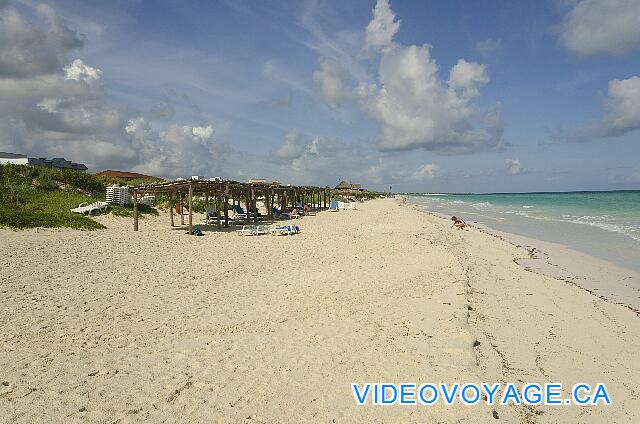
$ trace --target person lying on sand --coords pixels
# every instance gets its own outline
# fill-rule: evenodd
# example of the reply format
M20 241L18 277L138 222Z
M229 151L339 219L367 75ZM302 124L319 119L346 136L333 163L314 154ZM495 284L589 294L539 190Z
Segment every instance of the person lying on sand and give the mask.
M467 226L466 222L462 219L455 216L452 216L451 219L453 222L452 227L456 227L458 229L462 229L466 227Z

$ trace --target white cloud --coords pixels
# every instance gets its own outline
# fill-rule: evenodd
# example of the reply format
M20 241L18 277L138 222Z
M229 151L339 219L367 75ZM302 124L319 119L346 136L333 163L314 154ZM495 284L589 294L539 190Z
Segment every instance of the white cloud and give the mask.
M305 82L290 74L290 72L285 68L281 66L274 60L268 60L263 64L262 71L263 75L268 78L278 82L288 87L296 90L308 95L312 94L312 92Z
M285 141L273 154L276 160L283 161L289 161L299 157L302 153L304 149L301 133L298 129L294 128L289 131L286 136Z
M24 78L50 74L59 70L65 61L66 54L84 45L84 39L75 32L61 24L52 8L47 5L42 4L36 7L36 13L44 18L46 24L36 26L27 21L13 6L0 4L0 78Z
M335 106L341 103L354 101L380 125L381 133L377 146L380 151L391 151L421 149L451 153L464 153L503 148L503 123L499 104L488 110L480 110L475 103L480 94L480 89L489 82L489 75L485 65L460 59L450 71L448 81L442 81L439 77L439 67L431 55L431 46L427 44L422 46L397 44L393 39L400 25L387 0L378 0L372 19L366 29L363 50L376 52L379 56L377 80L359 79L350 74L357 81L349 86L346 76L340 73L340 62L321 60L321 69L314 73L314 79L319 87L320 97L329 104Z
M176 176L186 176L194 174L209 175L220 163L220 147L210 140L214 131L211 125L199 126L180 125L176 123L170 124L158 130L143 117L139 117L128 120L124 128L130 148L136 152L137 160L133 170L153 175Z
M370 78L364 66L358 61L357 57L362 50L363 46L363 35L361 31L356 32L344 31L332 31L331 35L326 33L318 21L322 15L319 9L321 9L319 2L307 2L308 7L303 14L300 21L300 25L310 33L314 37L312 41L301 40L302 44L318 53L320 57L329 59L341 65L349 75L358 80L364 81L368 81Z
M343 179L377 184L382 182L384 167L378 153L371 150L370 146L337 138L316 136L312 138L305 137L296 129L292 129L287 135L285 141L271 156L272 162L281 166L280 171L285 178L290 178L305 184L315 184L319 181L336 181Z
M441 167L434 163L427 163L418 166L415 170L403 169L393 169L389 176L391 181L397 183L420 183L436 179L444 175L444 173Z
M635 76L628 79L622 80L611 80L608 84L608 91L607 96L604 102L604 112L603 116L599 121L584 125L570 131L567 138L573 141L577 141L595 138L611 137L622 135L635 130L640 129L640 76Z
M193 127L190 129L192 134L197 137L199 137L202 141L206 141L210 139L214 132L213 126L209 125L207 126L199 126ZM189 127L184 127L187 128Z
M332 60L328 59L322 59L320 63L321 68L313 73L313 79L321 97L328 105L335 106L353 99L354 97L352 92L345 84L346 74L339 64Z
M604 126L615 133L623 133L640 128L640 77L635 76L625 80L613 80L608 82L608 95L605 104Z
M442 175L442 171L440 167L433 163L428 163L430 164L425 164L419 167L411 176L413 180L418 181L430 180Z
M482 116L476 109L473 102L479 94L479 89L490 80L483 65L461 59L451 70L447 84L438 78L438 66L430 53L431 46L405 46L395 45L382 52L379 70L379 87L370 86L358 89L364 109L380 123L382 132L378 146L382 151L405 150L420 148L455 153L465 153L502 147L502 121L499 107L490 115ZM485 127L480 130L474 127L474 122L479 122Z
M366 27L365 34L365 41L364 50L379 50L390 46L393 42L393 38L399 29L401 20L395 20L395 14L391 9L388 0L378 0L373 12L373 18Z
M96 81L100 79L103 71L84 64L81 59L75 59L72 63L64 68L66 73L65 78L66 80L85 81L85 82Z
M37 107L46 112L53 114L57 112L58 105L60 104L61 100L56 98L52 98L46 97L41 102L37 104Z
M128 134L135 134L145 130L149 127L144 117L138 117L127 121L125 128L125 132Z
M60 22L53 8L47 5L38 5L31 15L42 17L45 22L30 23L16 8L6 5L0 9L0 150L19 152L37 156L60 156L85 163L94 171L102 168L131 169L160 176L180 176L195 173L208 174L221 166L227 152L213 140L214 127L197 117L198 125L182 125L150 114L154 120L128 107L108 102L101 81L102 71L84 63L82 59L68 60L71 54L84 45L84 39Z
M640 2L636 0L583 0L575 2L559 26L561 40L568 49L577 54L587 56L601 54L620 54L629 52L640 47Z
M479 89L490 81L485 65L480 64L473 62L468 62L461 58L451 70L449 77L448 84L450 88L460 93L462 98L476 98L479 94Z
M525 171L525 169L522 165L519 159L512 159L506 158L505 163L507 167L507 172L512 175L516 175L521 174Z
M475 50L482 55L488 55L500 49L501 45L501 39L494 39L488 38L490 39L481 40L475 44Z

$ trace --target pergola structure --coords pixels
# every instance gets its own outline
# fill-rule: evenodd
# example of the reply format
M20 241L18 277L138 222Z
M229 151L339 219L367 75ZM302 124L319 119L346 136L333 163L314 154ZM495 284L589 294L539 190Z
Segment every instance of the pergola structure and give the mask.
M297 201L306 204L311 204L312 208L327 208L331 194L330 187L296 186L274 184L252 183L243 183L229 180L215 179L213 180L183 180L136 186L130 188L133 197L134 209L133 217L134 231L138 231L138 204L139 196L146 194L164 194L168 196L170 213L171 226L174 226L174 218L173 211L176 203L182 204L187 200L188 210L188 221L189 235L193 231L193 196L204 196L206 205L210 211L212 206L218 219L218 227L228 227L229 219L228 213L230 200L235 204L243 200L247 208L257 212L256 200L263 197L268 219L273 219L273 205L279 205L283 208L295 206ZM185 225L184 220L184 214L181 209L180 217L181 225ZM224 225L221 221L220 207L224 215ZM254 212L252 218L257 223L258 215ZM210 200L213 200L213 205L209 204Z

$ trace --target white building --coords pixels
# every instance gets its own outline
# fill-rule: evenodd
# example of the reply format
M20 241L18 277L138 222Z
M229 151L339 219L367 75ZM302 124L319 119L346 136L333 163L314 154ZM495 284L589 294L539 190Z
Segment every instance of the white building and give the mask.
M29 162L28 157L25 155L12 153L0 152L0 164L10 164L27 165Z
M86 171L88 168L83 164L72 162L63 158L51 158L53 159L28 157L25 155L13 153L0 152L0 164L34 165L77 170L82 171Z

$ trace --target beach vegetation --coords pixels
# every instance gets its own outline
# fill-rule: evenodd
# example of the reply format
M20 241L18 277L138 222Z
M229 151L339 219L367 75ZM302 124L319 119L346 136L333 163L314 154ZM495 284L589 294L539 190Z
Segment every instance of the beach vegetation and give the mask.
M102 180L94 175L71 169L64 169L41 166L6 164L0 164L0 227L19 229L41 227L51 228L64 227L88 230L101 229L105 226L87 216L71 212L70 209L76 207L81 203L91 203L104 200L106 187ZM110 210L117 216L132 216L133 207L110 206ZM158 214L157 210L147 205L139 205L140 214Z
M133 178L135 179L110 176L96 175L95 178L105 186L117 185L122 186L129 186L146 185L160 183L164 182L165 180L158 178L153 177L143 178Z

